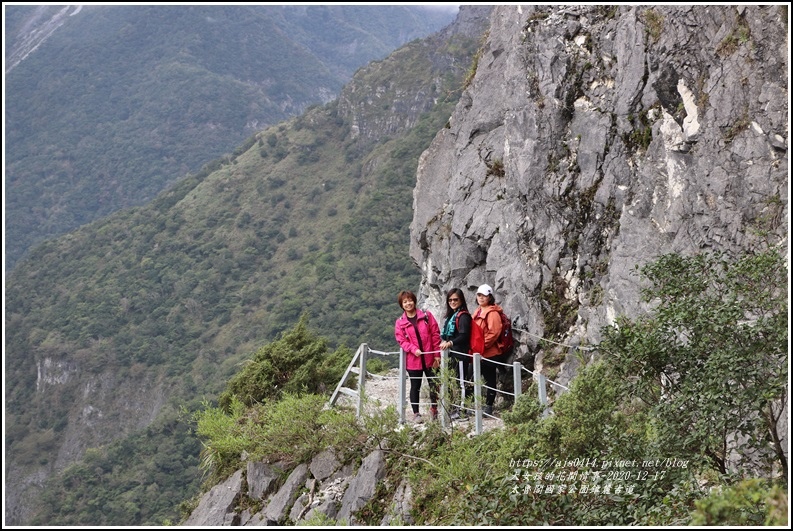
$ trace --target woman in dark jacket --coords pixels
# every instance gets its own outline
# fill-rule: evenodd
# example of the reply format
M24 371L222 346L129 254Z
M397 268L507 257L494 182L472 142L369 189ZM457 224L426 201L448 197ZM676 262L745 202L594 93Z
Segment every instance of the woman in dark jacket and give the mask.
M472 318L468 310L464 294L460 288L453 288L447 292L446 301L446 312L444 324L441 334L442 341L440 347L444 350L449 349L451 367L459 384L459 401L462 406L466 397L472 397L472 387L470 383L465 383L472 381L472 358L469 353ZM456 406L450 416L455 419L460 417L460 411ZM466 416L464 408L461 415Z

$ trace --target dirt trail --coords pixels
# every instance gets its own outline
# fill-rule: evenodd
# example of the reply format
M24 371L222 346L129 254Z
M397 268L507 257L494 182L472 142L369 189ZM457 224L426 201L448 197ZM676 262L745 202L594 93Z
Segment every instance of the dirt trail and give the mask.
M364 408L365 412L377 407L384 409L389 406L396 406L398 402L399 369L391 369L388 373L381 375L368 375L365 384L365 396L367 400ZM473 412L470 412L468 420L458 420L450 421L449 425L455 429L463 430L472 435L475 434L475 422ZM425 422L429 422L429 407L428 386L425 378L421 388L420 410ZM503 421L499 418L490 418L483 415L483 431L503 427ZM340 404L355 407L354 398L342 394L336 402ZM427 424L413 424L412 419L412 412L408 406L405 417L406 424L420 427ZM348 386L355 386L358 382L351 377L348 381ZM405 391L408 401L409 383Z

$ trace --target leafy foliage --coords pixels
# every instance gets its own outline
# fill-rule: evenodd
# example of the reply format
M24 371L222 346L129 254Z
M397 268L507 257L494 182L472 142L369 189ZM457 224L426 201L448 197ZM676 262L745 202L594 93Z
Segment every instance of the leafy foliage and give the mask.
M503 412L502 418L506 426L511 426L536 422L540 420L544 408L537 397L536 386L529 386L529 390L522 394L514 403L511 410Z
M625 389L618 377L610 367L603 363L596 363L584 368L572 384L572 392L563 394L554 402L553 415L543 421L541 428L542 441L537 443L537 450L549 457L566 461L570 457L629 460L645 458L651 442L647 437L646 419L641 411L624 404Z
M165 416L138 434L118 441L100 449L88 449L83 460L68 467L61 474L52 477L32 521L32 525L53 526L76 526L89 521L98 526L109 526L121 521L137 521L146 526L158 526L169 520L178 521L180 515L174 502L191 496L194 491L192 484L198 471L200 444L196 438L188 436L189 425L173 413ZM135 468L138 474L130 476L128 471Z
M287 333L282 338L263 347L255 353L252 360L244 365L243 369L230 380L225 391L220 395L219 406L225 409L230 408L235 400L248 406L268 400L277 399L284 393L296 395L302 393L325 394L338 383L353 355L347 348L341 348L332 354L328 353L326 341L309 332L305 314L294 329Z
M505 429L500 432L487 432L481 445L469 458L455 463L476 476L452 485L447 485L435 492L433 487L417 487L421 501L421 516L433 525L504 525L515 526L559 525L578 526L617 525L639 525L685 519L701 491L691 480L691 471L682 467L672 472L642 466L650 454L656 456L648 416L631 410L624 402L622 383L607 364L599 362L582 370L573 382L571 389L556 400L552 416L541 418L541 404L528 393L522 395L509 415L505 415ZM609 471L630 472L635 481L615 481L607 479ZM610 491L596 493L579 491L584 484L603 490L608 483ZM664 507L665 496L675 504L663 514L657 514L657 507ZM468 454L451 444L450 454L459 456ZM419 485L432 484L435 480L422 476ZM432 470L432 477L441 477L448 472ZM671 498L670 492L680 492Z
M288 466L304 462L328 447L336 449L341 456L347 456L352 443L360 437L360 431L353 413L324 408L328 398L318 395L308 394L300 396L284 393L281 399L246 406L234 396L227 409L209 407L195 414L196 432L203 439L204 447L201 453L201 465L208 477L207 482L210 486L244 466L242 455L247 455L249 459L271 462L280 462Z
M350 410L323 410L324 397L284 395L281 401L245 406L235 398L229 412L212 407L195 415L204 445L204 462L212 478L221 479L241 467L240 454L267 461L287 459L294 464L307 461L324 448L332 446L345 461L355 461L376 447L386 451L388 472L375 498L357 513L360 522L378 523L390 509L386 501L401 482L408 479L412 487L412 517L416 525L444 526L453 525L514 526L562 525L575 526L652 525L684 525L695 522L701 512L719 514L721 524L757 521L756 515L772 514L780 519L779 505L784 496L780 490L761 489L732 510L713 496L722 486L703 486L702 478L708 471L692 461L674 460L675 465L648 458L659 454L651 415L633 412L626 404L626 387L605 361L587 367L577 376L570 391L558 399L553 416L538 419L535 401L521 398L516 405L525 415L514 412L507 427L470 438L457 429L445 433L437 423L429 423L423 430L393 429L397 414L391 407L380 414L355 421ZM559 445L559 426L565 426L573 434ZM598 441L596 452L582 446L583 441ZM584 483L599 490L587 492L580 489ZM601 391L608 393L600 402Z
M691 524L699 526L731 525L754 526L788 526L787 509L788 501L787 492L778 486L772 486L757 477L743 480L733 485L715 491L708 496L696 502L696 509L693 514Z
M778 423L787 395L787 310L787 269L782 257L774 251L762 253L749 253L732 260L721 254L705 254L689 257L669 254L642 268L641 272L649 283L643 292L644 299L656 305L652 314L633 320L621 319L615 327L606 330L602 351L612 358L624 378L633 382L631 391L653 410L659 421L657 427L661 444L680 455L695 457L704 454L719 471L728 472L730 452L739 451L743 460L751 458L771 472L775 465L785 471L788 465L780 444L782 434Z
M779 344L786 337L778 315L786 313L784 262L776 253L746 254L735 260L712 254L686 258L668 254L640 270L653 281L644 294L657 305L636 324L622 317L619 328L606 331L602 358L584 367L572 382L569 390L557 398L548 417L532 392L523 393L509 413L504 414L505 428L470 438L453 427L448 433L432 422L422 430L392 429L395 414L366 419L359 437L341 437L349 446L347 455L362 455L374 445L387 451L389 472L377 495L357 516L367 522L379 522L390 509L381 502L407 477L412 487L412 518L417 525L537 526L542 525L576 526L787 525L787 489L777 480L754 478L738 481L723 470L721 461L700 459L701 446L714 440L701 418L722 429L742 429L726 408L719 417L697 396L710 384L718 387L707 395L711 400L763 414L764 400L780 399L778 395L757 393L750 380L734 387L729 398L720 399L720 383L712 376L699 385L686 383L711 370L708 357L697 364L693 345L703 345L699 334L710 334L710 355L717 351L732 356L733 366L747 368L744 358L751 355L759 373L772 383L767 389L776 390ZM281 430L250 438L271 457L296 440L294 451L301 454L311 443L285 423ZM220 440L241 429L259 410L259 404L247 408L235 401L235 413L214 436ZM760 433L730 451L745 455L763 456L769 440L759 441ZM666 369L672 382L660 390L654 370ZM679 404L696 405L703 411L681 414ZM316 429L315 420L299 419L306 429ZM745 336L753 337L751 352L743 350ZM670 405L677 405L680 419L671 419ZM746 468L743 475L762 474L763 470ZM696 366L698 375L685 372ZM778 466L772 474L785 474ZM221 446L210 441L206 447Z

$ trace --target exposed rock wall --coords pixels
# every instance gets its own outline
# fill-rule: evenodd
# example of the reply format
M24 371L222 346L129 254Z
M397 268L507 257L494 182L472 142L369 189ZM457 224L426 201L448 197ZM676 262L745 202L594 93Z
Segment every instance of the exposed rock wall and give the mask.
M373 498L386 473L385 457L383 450L373 450L356 469L352 463L342 464L331 450L318 453L309 463L302 463L290 469L282 463L273 465L251 461L247 465L247 474L241 469L201 497L198 505L181 525L188 526L278 526L303 524L315 517L323 518L345 525L360 525L355 514ZM409 521L410 487L402 484L395 495L386 518ZM254 513L249 509L241 510L239 506L261 505L262 510Z
M424 272L419 302L441 315L445 290L461 286L473 308L476 285L493 284L499 302L511 316L519 316L520 360L541 367L553 349L540 348L540 336L568 345L598 342L601 328L619 315L641 312L635 268L668 251L686 254L713 249L736 251L759 245L764 238L786 247L788 210L788 14L781 6L510 6L494 8L488 39L481 50L477 70L448 124L420 159L411 230L411 255ZM569 381L579 361L569 348L555 347L567 360L557 381Z

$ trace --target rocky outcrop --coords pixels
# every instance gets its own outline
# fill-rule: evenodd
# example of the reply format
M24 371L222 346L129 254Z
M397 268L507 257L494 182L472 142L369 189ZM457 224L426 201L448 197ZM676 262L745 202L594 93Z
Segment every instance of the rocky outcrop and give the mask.
M185 526L212 526L235 525L240 519L234 512L235 505L241 496L243 470L238 470L227 480L213 487L201 500L197 508L185 522Z
M302 463L293 468L276 490L271 489L271 471L280 470L283 478L283 465L271 465L264 463L248 462L246 470L238 470L228 479L214 487L201 498L197 507L181 525L188 526L263 526L292 525L307 521L317 516L343 524L357 524L355 513L365 506L375 494L379 482L383 480L386 472L386 465L383 450L375 450L365 457L356 471L350 463L343 465L332 450L328 450L315 456L310 463ZM401 488L390 513L395 518L410 519L408 514L410 489ZM262 510L252 515L250 509L240 510L241 506L262 506Z
M778 6L509 6L495 7L488 38L480 52L476 73L449 122L420 159L411 230L411 256L424 272L419 303L441 314L446 289L462 287L473 305L476 285L490 283L508 314L518 318L519 360L541 370L550 353L566 360L556 380L568 382L580 360L569 346L598 343L602 326L612 324L616 316L642 311L635 268L668 251L686 254L707 250L741 251L766 242L786 246L788 207L788 47L786 13ZM541 344L542 337L566 346Z

